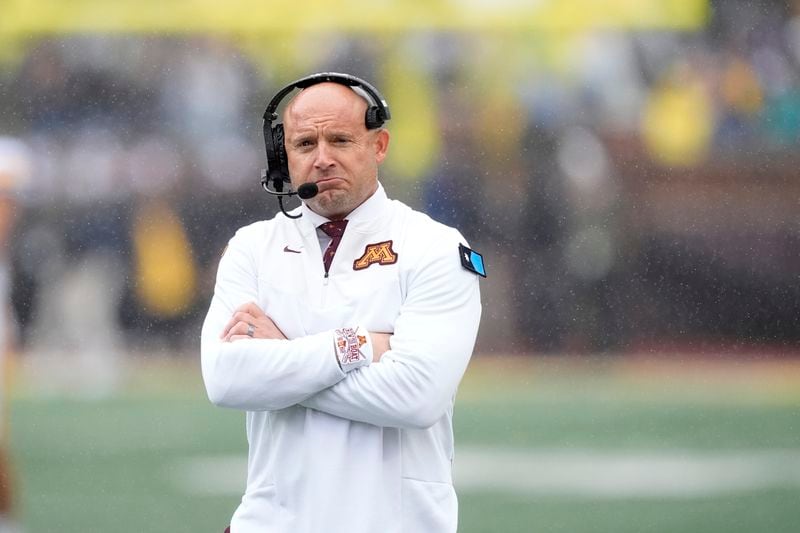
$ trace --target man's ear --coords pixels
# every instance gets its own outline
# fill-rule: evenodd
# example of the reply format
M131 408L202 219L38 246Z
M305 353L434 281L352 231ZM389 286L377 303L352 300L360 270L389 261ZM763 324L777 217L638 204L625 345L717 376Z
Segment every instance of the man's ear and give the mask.
M375 149L376 160L378 164L382 163L386 156L387 155L390 138L388 130L382 128L376 132Z

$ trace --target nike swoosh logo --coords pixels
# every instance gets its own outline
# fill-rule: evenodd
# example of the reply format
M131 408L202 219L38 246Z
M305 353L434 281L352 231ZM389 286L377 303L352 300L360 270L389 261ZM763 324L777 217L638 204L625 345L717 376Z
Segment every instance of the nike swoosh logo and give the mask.
M294 250L288 247L288 245L284 247L283 251L289 253L294 253L298 254L302 251Z

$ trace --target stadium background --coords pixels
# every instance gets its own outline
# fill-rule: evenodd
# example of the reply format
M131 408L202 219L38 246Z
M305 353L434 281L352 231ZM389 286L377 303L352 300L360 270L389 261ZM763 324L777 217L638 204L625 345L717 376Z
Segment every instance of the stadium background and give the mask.
M461 531L795 531L800 518L800 170L800 6L797 2L676 0L393 2L292 5L288 2L174 0L170 3L6 0L0 6L0 132L27 140L37 156L13 248L14 296L21 341L11 399L11 435L28 531L218 531L236 504L245 447L241 416L209 406L199 380L197 337L219 254L236 226L274 214L276 205L257 189L263 158L260 116L274 90L309 71L342 70L373 80L392 105L393 151L381 178L391 194L459 228L485 257L490 276L483 284L484 318L475 358L459 397L457 483L461 488Z

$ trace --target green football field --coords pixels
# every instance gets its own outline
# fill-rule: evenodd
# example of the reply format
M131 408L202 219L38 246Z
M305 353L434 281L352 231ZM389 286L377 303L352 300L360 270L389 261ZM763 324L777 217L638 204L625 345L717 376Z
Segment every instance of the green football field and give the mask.
M702 362L672 359L670 363L631 359L476 359L462 385L456 405L456 483L460 498L460 532L594 532L735 533L800 531L800 361ZM143 532L221 532L235 507L244 483L245 450L243 414L214 407L206 401L195 362L172 358L133 366L120 393L104 399L90 399L65 393L40 394L29 368L16 385L11 406L12 447L20 484L23 522L28 533Z

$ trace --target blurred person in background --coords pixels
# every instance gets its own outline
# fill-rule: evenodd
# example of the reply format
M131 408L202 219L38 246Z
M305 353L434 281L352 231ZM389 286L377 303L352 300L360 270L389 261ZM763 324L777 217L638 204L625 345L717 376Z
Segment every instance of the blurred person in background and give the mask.
M10 290L11 272L9 254L10 245L17 214L19 192L30 178L31 170L31 157L27 146L21 141L10 137L0 136L0 415L2 419L0 423L0 533L11 533L21 531L16 521L14 480L11 469L8 430L8 392L10 361L16 342L14 319L11 311Z
M460 232L388 198L378 179L378 169L388 153L389 134L382 124L391 117L384 99L366 82L347 75L318 73L282 89L265 112L268 152L281 151L279 158L269 156L268 180L287 181L307 199L287 217L282 215L244 227L236 233L220 261L215 292L202 331L202 370L209 398L218 405L247 411L247 434L250 447L246 492L229 528L235 533L290 532L456 532L458 511L451 470L454 451L452 420L454 395L473 351L481 310L477 273L484 274L481 257L464 246ZM283 124L272 126L271 112L294 87L303 89L285 108Z

